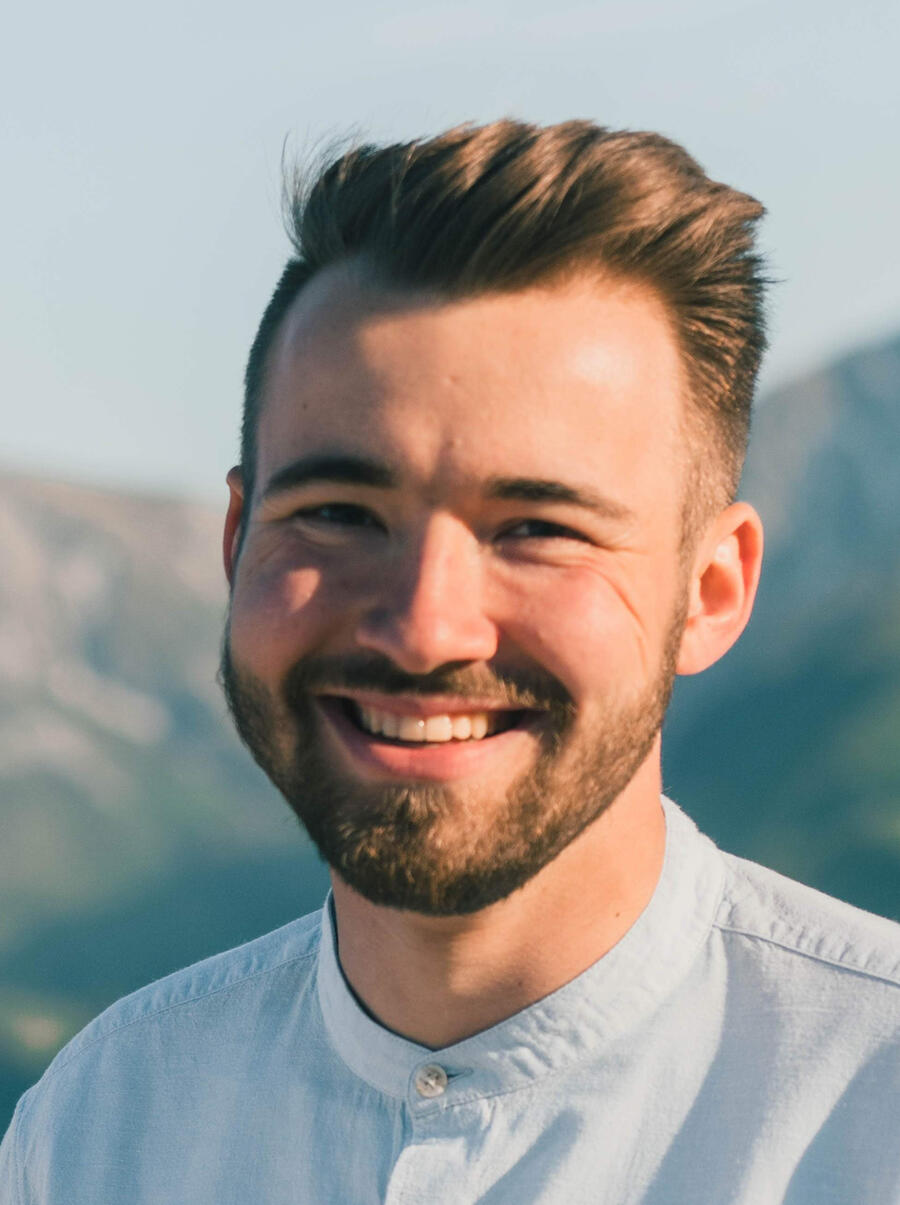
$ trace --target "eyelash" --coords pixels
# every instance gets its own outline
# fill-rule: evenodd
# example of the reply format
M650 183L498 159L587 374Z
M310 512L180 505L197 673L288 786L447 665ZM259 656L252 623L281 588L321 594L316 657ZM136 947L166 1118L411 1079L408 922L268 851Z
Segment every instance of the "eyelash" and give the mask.
M350 503L328 503L296 512L292 517L297 519L320 520L340 526L350 526L381 527L382 525L375 515L364 507ZM359 524L360 516L364 519L365 523ZM324 512L331 512L331 517Z
M518 521L504 530L501 534L508 537L512 535L517 528L530 527L546 529L534 535L530 538L557 538L572 539L587 542L587 537L576 531L563 525L548 520L538 519L527 519Z
M383 529L383 525L376 515L363 506L351 503L326 503L297 513L292 517L314 521L318 520L341 527L358 527ZM500 538L546 539L551 538L571 539L583 542L590 542L586 536L566 526L543 519L522 519L508 526L499 533ZM521 528L540 529L518 537L514 534Z

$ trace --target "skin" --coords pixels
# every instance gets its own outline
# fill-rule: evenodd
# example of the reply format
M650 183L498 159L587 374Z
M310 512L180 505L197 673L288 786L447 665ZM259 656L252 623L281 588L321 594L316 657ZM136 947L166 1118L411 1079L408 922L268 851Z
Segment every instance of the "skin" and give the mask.
M239 468L232 470L223 551L232 594L229 645L235 669L265 694L273 757L289 758L296 733L282 694L287 671L307 657L375 656L407 675L485 671L500 665L560 683L572 702L571 729L558 766L561 791L572 783L574 750L587 748L607 724L669 675L700 672L730 649L750 617L762 556L762 524L751 506L736 502L709 519L683 558L681 517L689 453L684 434L684 372L662 301L643 284L595 279L457 301L383 289L352 264L322 272L298 297L273 348L261 421L255 497L246 500ZM633 924L654 893L665 847L659 732L646 754L602 813L516 891L466 915L436 915L374 903L332 872L341 966L358 999L381 1024L421 1044L438 1049L497 1023L567 983L606 953ZM436 838L450 859L491 839L503 797L539 755L534 731L488 739L473 753L463 745L362 759L324 722L321 753L350 786L423 782L439 789L444 803ZM265 499L268 484L299 457L334 452L374 459L396 470L393 486L317 481ZM488 483L497 478L552 480L593 495L579 501L492 497ZM449 709L455 701L368 692L364 702L401 711Z

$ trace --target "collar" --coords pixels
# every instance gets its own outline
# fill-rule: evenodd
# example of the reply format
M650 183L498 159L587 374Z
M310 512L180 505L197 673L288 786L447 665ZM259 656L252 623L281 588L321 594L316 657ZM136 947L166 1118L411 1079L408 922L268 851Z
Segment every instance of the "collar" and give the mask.
M339 966L331 892L324 907L317 970L317 989L323 1019L333 1046L350 1070L380 1092L405 1101L419 1114L477 1098L514 1090L593 1056L638 1027L687 974L708 935L724 886L724 865L715 846L672 801L662 798L666 827L666 847L661 875L648 905L622 939L587 970L551 994L495 1026L439 1051L411 1042L379 1024L359 1005ZM431 1098L415 1088L424 1070L437 1066L447 1075L447 1088Z

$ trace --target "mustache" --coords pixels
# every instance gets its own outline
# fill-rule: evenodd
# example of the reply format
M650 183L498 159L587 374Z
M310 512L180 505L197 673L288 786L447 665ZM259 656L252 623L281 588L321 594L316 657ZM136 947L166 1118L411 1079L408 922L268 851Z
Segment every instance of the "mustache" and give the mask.
M563 684L553 676L537 669L482 665L461 667L446 666L426 675L409 674L387 659L374 654L356 653L340 656L305 657L293 666L284 679L283 690L285 700L295 710L303 707L309 694L343 690L370 690L378 693L425 697L432 696L452 696L459 700L489 700L509 710L539 710L552 712L563 720L575 714L574 699Z

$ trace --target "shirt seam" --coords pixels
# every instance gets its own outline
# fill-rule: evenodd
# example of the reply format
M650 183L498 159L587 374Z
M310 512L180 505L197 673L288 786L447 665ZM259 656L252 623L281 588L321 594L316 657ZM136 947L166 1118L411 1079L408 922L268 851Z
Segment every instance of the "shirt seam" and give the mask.
M770 936L724 923L713 921L713 927L721 931L760 941L799 956L854 974L896 987L900 987L900 979L890 974L871 971L825 955L805 950L797 946Z
M139 1024L156 1019L176 1009L235 989L255 979L296 963L315 957L318 952L317 948L248 974L233 982L207 991L200 992L183 1000L175 1001L143 1015L113 1026L74 1051L71 1056L58 1066L45 1072L43 1082L48 1083L95 1045L118 1033ZM29 1104L29 1111L37 1097L37 1093ZM25 1119L24 1109L21 1120Z

